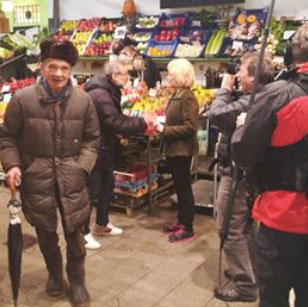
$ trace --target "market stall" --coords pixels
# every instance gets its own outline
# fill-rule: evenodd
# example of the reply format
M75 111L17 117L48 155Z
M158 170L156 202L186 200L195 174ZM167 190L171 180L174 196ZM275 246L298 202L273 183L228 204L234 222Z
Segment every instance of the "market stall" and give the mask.
M233 59L239 58L246 50L259 50L268 8L246 8L243 4L240 8L225 6L207 7L199 10L173 13L161 12L157 14L132 14L128 16L107 17L103 9L95 16L62 20L58 29L51 31L44 29L47 24L46 2L27 1L23 4L19 1L12 1L13 9L8 14L13 29L24 29L22 33L7 33L0 36L0 70L2 80L0 86L0 120L2 120L7 105L15 90L34 83L36 78L28 69L26 64L37 60L39 43L43 38L52 37L60 42L64 40L71 40L78 50L80 58L73 71L74 78L81 87L89 77L101 72L104 64L111 54L111 43L123 28L136 43L136 47L141 54L152 59L158 66L164 79L165 66L173 58L185 57L193 63L196 70L198 83L192 88L200 106L200 130L198 134L201 159L194 159L200 162L204 156L208 156L208 148L212 146L210 125L204 114L215 95L215 88L220 86L221 76L227 69L227 64ZM115 173L116 179L116 205L125 209L130 216L136 208L146 205L148 210L159 197L170 196L171 183L170 176L161 169L163 158L160 149L160 141L149 127L146 135L134 137L122 140L123 149L122 165L119 165ZM123 91L122 109L126 115L142 117L144 112L150 110L158 117L163 116L169 96L168 90L161 84L157 89L149 91L145 88L142 82L133 82L131 87ZM290 36L305 20L296 20L295 16L281 18L277 17L272 19L267 49L281 64L284 50ZM202 175L196 166L194 174ZM129 162L132 156L135 163Z

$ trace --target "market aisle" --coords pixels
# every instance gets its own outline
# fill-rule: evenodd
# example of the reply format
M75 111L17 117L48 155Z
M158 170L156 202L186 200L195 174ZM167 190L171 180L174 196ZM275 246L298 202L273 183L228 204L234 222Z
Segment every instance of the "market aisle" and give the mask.
M195 240L185 243L171 244L167 242L167 237L161 231L161 227L174 216L175 212L166 205L154 210L154 214L151 218L138 211L135 218L127 218L123 213L111 213L111 221L124 228L124 234L119 237L105 237L98 240L102 243L103 249L88 252L86 265L87 273L87 286L92 298L92 307L228 307L256 307L257 303L252 304L238 303L225 303L213 298L212 291L217 279L218 241L215 226L215 221L210 217L203 215L196 215L196 230L197 236ZM45 293L45 285L47 274L36 243L25 250L23 257L22 278L19 299L19 307L69 307L68 297L50 298ZM5 307L12 306L10 285L7 268L6 236L8 219L8 212L6 206L9 196L8 190L0 186L0 245L0 306ZM23 234L34 235L33 229L24 221L23 226ZM64 244L63 239L60 244Z

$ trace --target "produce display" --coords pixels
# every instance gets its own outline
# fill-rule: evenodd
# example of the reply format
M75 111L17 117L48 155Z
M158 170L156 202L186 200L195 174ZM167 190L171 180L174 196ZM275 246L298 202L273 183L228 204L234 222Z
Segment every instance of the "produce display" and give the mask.
M64 33L69 33L71 34L75 30L77 26L79 21L77 20L65 20L63 21L62 22L60 26L59 31L59 32L63 34Z
M91 19L82 19L78 22L77 29L78 31L83 32L88 32L93 30L99 26L101 19L102 18L93 18Z
M92 31L87 31L85 32L76 32L74 36L72 41L76 48L77 48L79 55L83 55L85 51L86 45L89 39L92 34Z
M146 50L148 48L148 44L146 43L144 43L140 42L136 47L139 52L143 54Z
M117 19L115 20L113 20L103 19L99 27L99 30L103 32L114 32L114 31L121 23L121 21Z
M233 21L230 22L228 32L228 37L234 40L249 40L259 36L261 32L263 19L260 18L265 18L264 13L262 13L257 9L255 13L253 10L248 11L242 10Z
M267 39L267 40L266 48L265 49L267 53L274 55L276 54L276 49L279 43L280 42L276 39L274 34L270 34ZM263 39L263 36L261 36L260 38L259 36L258 42L254 47L254 48L256 51L260 51L261 49L261 43Z
M204 46L199 43L195 44L184 44L180 43L180 45L179 43L175 52L175 57L196 57L200 56L202 50Z
M161 20L160 21L159 26L163 28L178 28L182 26L183 26L186 17L184 15L180 16L176 16L170 15L162 14Z
M177 29L165 30L163 29L154 36L154 40L158 42L169 42L173 41L177 38L179 34L179 30Z
M153 57L170 57L172 54L174 47L172 44L160 44L162 45L156 44L158 45L153 45L149 46L147 51L147 55Z
M5 60L10 58L14 56L14 52L2 47L0 47L0 58Z
M179 38L180 42L187 43L201 43L206 35L207 34L211 32L207 31L204 31L206 30L193 28L191 29L185 30L180 32Z
M17 80L13 78L12 77L11 81L0 84L0 124L2 124L4 117L5 112L9 101L5 96L8 95L9 99L11 98L11 94L12 94L17 90L36 83L36 79L34 78L27 78L23 80Z
M136 32L133 36L133 40L134 40L139 43L140 42L147 42L150 38L151 40L151 34L152 36L151 32L139 31L141 32Z
M101 57L106 56L110 54L110 50L111 42L109 41L110 42L98 43L93 42L89 44L84 53L84 56L93 57Z
M206 89L201 86L197 84L195 84L192 88L192 90L195 96L196 97L200 108L204 106L209 106L212 102L214 99L216 94L216 90L214 89Z
M142 29L151 29L155 27L158 23L159 21L159 17L152 16L146 17L148 16L142 16L138 18L136 23L136 27Z
M218 30L213 32L206 46L204 54L206 58L206 56L212 56L217 55L218 51L219 52L222 45L224 39L226 35L226 30L224 29L220 29Z

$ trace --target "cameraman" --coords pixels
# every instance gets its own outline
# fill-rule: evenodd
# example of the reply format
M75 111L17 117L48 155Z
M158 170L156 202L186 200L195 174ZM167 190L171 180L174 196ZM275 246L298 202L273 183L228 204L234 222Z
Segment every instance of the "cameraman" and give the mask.
M280 80L266 86L265 95L256 98L255 102L249 107L245 123L234 132L231 146L233 159L248 171L259 191L259 195L255 201L253 212L253 218L261 223L256 239L257 255L257 278L260 289L260 307L289 307L289 291L293 288L296 296L295 307L308 307L308 178L307 174L308 162L308 23L298 29L292 40L292 59L297 71L287 80Z
M217 201L217 221L219 233L221 231L225 214L232 178L232 163L230 155L230 141L232 134L235 129L237 116L242 112L246 112L248 106L250 95L254 81L254 76L259 54L254 52L252 53L246 53L241 59L240 69L236 75L225 74L221 87L217 93L216 97L211 106L209 112L209 116L210 122L218 127L223 133L218 149L218 161L219 165L222 169ZM228 235L224 245L224 251L228 266L225 275L232 283L224 287L217 287L214 292L215 296L219 299L227 301L255 301L257 296L257 290L255 277L252 260L252 227L250 217L250 211L247 204L246 189L244 182L240 180L237 190L230 221ZM257 96L267 83L271 82L273 75L273 65L272 61L269 57L265 57L262 67L257 92ZM241 89L243 96L236 101L232 101L232 95L236 78L237 77L241 85Z

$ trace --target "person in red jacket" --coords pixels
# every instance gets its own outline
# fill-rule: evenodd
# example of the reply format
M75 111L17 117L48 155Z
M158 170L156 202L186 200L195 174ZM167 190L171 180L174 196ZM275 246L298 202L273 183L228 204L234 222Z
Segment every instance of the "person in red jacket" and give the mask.
M260 307L278 307L289 306L289 291L293 288L296 296L295 307L308 307L308 141L308 23L298 29L291 42L294 73L286 80L280 80L267 85L264 90L267 94L256 100L249 108L246 119L243 125L237 128L232 137L231 151L234 160L244 168L257 189L258 195L255 201L253 211L253 218L261 223L256 240L257 248L257 278L260 288Z

